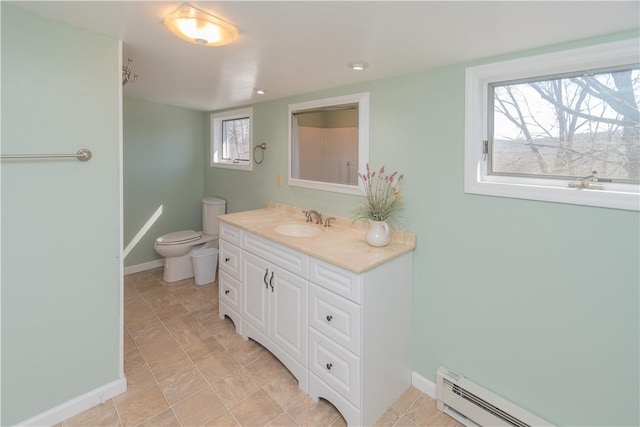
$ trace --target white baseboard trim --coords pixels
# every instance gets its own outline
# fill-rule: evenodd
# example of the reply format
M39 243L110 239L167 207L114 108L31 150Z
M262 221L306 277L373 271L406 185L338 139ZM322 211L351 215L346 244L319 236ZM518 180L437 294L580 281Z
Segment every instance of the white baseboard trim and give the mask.
M126 391L127 387L126 378L119 378L119 379L93 390L70 400L22 422L16 424L16 426L26 427L37 426L51 426L61 422L90 408L102 403Z
M412 385L420 391L425 394L434 399L436 399L436 384L414 371L412 374Z
M152 269L164 266L164 259L159 259L148 262L127 267L124 268L124 274L126 275L135 273Z

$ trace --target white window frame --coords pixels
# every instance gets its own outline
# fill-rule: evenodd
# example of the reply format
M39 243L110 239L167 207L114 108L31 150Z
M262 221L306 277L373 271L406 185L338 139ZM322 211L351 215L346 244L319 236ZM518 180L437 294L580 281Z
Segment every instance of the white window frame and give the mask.
M576 188L570 188L567 183L576 179L562 180L528 177L491 175L487 169L487 161L483 151L483 141L488 139L488 108L489 84L499 82L585 70L640 63L640 54L638 49L639 39L627 40L571 50L470 67L466 69L465 112L465 166L464 189L466 193L555 202L640 211L640 185L617 183L598 183L604 185L604 190Z
M253 159L253 133L252 108L244 108L211 114L210 119L210 137L211 151L210 166L214 167L241 170L248 171L252 171ZM249 117L249 142L250 146L249 155L249 160L238 163L231 160L226 160L222 159L223 146L222 133L222 127L223 121Z

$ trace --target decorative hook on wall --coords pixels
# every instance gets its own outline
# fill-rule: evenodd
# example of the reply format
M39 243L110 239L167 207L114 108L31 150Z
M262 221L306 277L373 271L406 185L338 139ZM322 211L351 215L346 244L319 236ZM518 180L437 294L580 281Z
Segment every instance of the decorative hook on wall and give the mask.
M267 148L266 142L255 146L253 151L254 161L256 164L260 164L263 162L264 158L264 152ZM258 149L259 147L262 151L262 155L259 162L256 159L256 149Z
M124 65L122 68L123 77L122 84L123 88L129 81L134 82L138 79L138 75L134 73L132 78L131 75L131 67L132 59L128 57L128 62L126 68Z

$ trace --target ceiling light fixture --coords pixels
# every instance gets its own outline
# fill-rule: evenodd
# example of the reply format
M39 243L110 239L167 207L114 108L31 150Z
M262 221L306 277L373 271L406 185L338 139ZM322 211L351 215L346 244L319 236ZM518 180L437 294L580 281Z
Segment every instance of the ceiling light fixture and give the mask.
M263 95L267 93L266 89L259 88L255 88L255 93L258 95Z
M348 65L352 70L357 71L362 71L369 67L369 63L362 61L353 61L348 64Z
M237 38L238 34L237 28L233 25L213 15L194 7L187 3L183 3L178 9L164 19L163 23L172 33L186 41L200 45L207 46L222 46L231 42Z

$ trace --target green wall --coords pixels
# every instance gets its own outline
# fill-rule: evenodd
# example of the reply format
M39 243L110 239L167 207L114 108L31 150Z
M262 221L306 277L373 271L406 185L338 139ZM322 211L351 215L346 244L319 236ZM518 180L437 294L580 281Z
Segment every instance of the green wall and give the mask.
M414 260L414 306L413 355L414 371L434 382L437 367L446 366L557 425L640 425L639 357L640 218L638 212L463 194L464 102L464 70L473 62L415 74L253 105L254 145L266 141L265 161L251 172L205 168L205 194L227 198L229 212L264 207L269 199L348 217L360 198L287 186L287 105L294 102L370 91L370 164L405 173L403 227L418 234ZM276 174L283 174L283 187L276 187ZM630 37L638 34L622 34L599 41ZM534 54L554 49L537 49Z
M1 261L2 303L2 397L2 425L14 425L120 378L121 336L120 184L120 99L119 41L39 17L1 2L2 116L2 153L74 153L83 146L92 150L93 158L86 163L75 160L3 160L1 165L2 241Z
M287 108L290 103L367 91L371 94L371 164L405 173L403 226L417 234L414 279L414 371L433 381L437 367L445 365L558 425L639 425L640 218L637 212L463 194L464 68L472 63L253 105L254 145L267 141L264 162L251 172L209 168L208 115L131 98L124 99L124 242L125 246L161 205L163 213L125 261L129 266L159 258L151 246L158 235L186 228L201 228L201 196L219 196L228 200L228 212L264 207L270 199L349 217L360 198L287 186ZM118 100L119 74L117 41L31 15L2 3L2 152L73 152L86 144L95 154L87 164L74 161L2 162L2 425L16 423L119 378L119 302ZM275 185L278 173L284 178L282 187Z
M131 245L131 249L124 260L124 266L131 266L162 258L154 250L153 245L156 238L166 233L187 229L202 230L202 202L204 183L204 145L205 113L151 102L124 96L123 116L124 138L124 247ZM149 220L161 206L162 213L155 222ZM130 244L139 232L142 237L134 244ZM148 230L143 235L140 230Z

